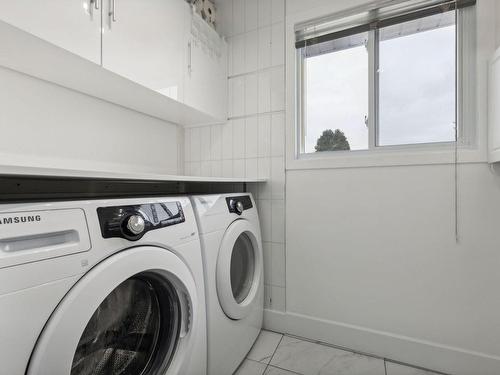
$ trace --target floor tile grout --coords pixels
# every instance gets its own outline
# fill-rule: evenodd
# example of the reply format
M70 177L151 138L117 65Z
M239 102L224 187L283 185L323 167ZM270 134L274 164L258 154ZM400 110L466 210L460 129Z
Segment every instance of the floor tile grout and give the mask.
M304 375L304 374L288 369L273 365L268 365L268 367L274 368L286 371L290 373L300 375ZM267 366L266 368L265 372L267 370Z
M385 357L384 362L394 363L392 364L394 364L412 368L418 370L429 372L434 375L452 375L450 374L449 374L437 371L438 370L433 370L426 368L421 367L409 364L402 362L397 361L386 358Z
M281 334L281 337L272 354L269 361L266 366L265 370L264 371L263 373L264 375L270 365L274 356L280 345L284 337L284 334Z
M316 340L309 339L294 335L274 331L268 330L264 330L266 331L281 335L281 337L273 352L272 353L268 363L264 363L247 358L245 358L251 361L261 363L266 365L263 374L265 374L269 367L275 368L290 372L295 374L302 375L302 374L276 365L272 365L271 363L285 336L296 339L301 341L308 342L319 345L348 352L355 354L380 360L382 360L384 365L384 371L385 375L388 375L388 368L387 364L388 362L403 366L412 368L418 370L426 371L438 375L450 375L448 374L429 369L416 366L409 364L370 354L356 351L348 348L332 344L326 343Z
M355 354L377 359L382 360L386 360L386 358L385 357L381 357L376 355L364 352L354 350L346 347L333 344L327 343L320 341L306 338L299 336L288 334L286 334L286 336L315 344L333 348L336 349L341 350Z

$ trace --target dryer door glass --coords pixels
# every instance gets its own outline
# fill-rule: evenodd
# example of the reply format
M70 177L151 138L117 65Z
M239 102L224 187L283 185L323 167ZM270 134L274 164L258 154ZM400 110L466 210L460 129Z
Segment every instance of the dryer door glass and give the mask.
M246 233L241 233L237 239L233 247L231 258L230 274L232 293L237 303L243 302L248 295L253 284L255 269L255 253L252 242Z
M99 306L89 321L80 339L72 364L71 375L122 375L135 374L140 375L155 374L160 370L165 371L175 351L180 329L180 304L174 288L165 280L156 275L144 273L130 278L115 288Z

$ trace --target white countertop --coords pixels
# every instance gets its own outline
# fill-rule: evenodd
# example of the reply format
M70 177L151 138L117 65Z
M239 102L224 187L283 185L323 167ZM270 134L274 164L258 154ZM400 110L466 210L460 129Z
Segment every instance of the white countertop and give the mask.
M147 181L164 181L187 182L207 182L230 183L243 183L266 182L266 179L240 178L209 177L172 175L162 174L109 172L105 171L75 170L68 169L48 168L21 166L10 166L0 165L0 175L34 176L47 177L64 177L75 178L98 179L132 180Z

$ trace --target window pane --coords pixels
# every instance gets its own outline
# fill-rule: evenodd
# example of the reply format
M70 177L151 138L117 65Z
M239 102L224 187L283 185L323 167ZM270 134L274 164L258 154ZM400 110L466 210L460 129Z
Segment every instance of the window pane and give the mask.
M443 142L455 141L455 31L455 16L453 11L380 29L379 60L379 117L378 146Z
M305 152L349 150L362 150L368 148L368 129L364 119L368 114L368 53L365 46L368 36L367 32L305 48L302 51L304 59L304 88L303 95Z

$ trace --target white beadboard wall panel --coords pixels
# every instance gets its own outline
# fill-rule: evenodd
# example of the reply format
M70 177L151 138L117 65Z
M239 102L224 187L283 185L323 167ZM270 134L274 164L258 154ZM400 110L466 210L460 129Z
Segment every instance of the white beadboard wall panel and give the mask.
M271 1L271 19L272 23L276 23L282 21L284 21L285 17L285 0L268 0Z
M258 69L259 65L258 53L259 49L259 31L258 29L245 33L245 73L256 71Z
M259 136L258 131L259 130L258 123L258 116L253 116L251 117L247 117L245 121L245 158L249 159L250 158L258 158L258 140Z
M271 156L275 157L278 156L284 156L285 140L285 116L283 112L273 113L271 119Z
M258 117L258 156L261 158L269 158L271 154L271 117L269 114L265 114Z
M240 34L231 38L229 42L232 53L232 75L237 75L241 74L245 72L245 57L246 39L244 34Z
M285 108L285 71L284 66L279 66L281 67L274 68L271 73L271 111L283 111Z
M245 115L250 116L258 113L258 81L259 83L258 77L259 77L257 73L252 73L245 76Z
M248 32L257 29L259 24L258 19L259 14L258 9L258 1L256 0L245 0L245 31Z
M245 178L258 178L258 160L257 158L254 158L250 159L245 159Z
M271 25L272 21L271 12L272 7L271 4L271 0L258 0L258 4L259 20L258 20L260 28Z
M271 52L271 62L272 66L276 66L283 65L284 63L285 50L284 43L285 34L284 29L285 29L283 21L272 26Z
M234 0L232 1L233 15L233 35L236 35L244 33L245 29L245 1L247 0ZM225 5L224 3L223 6Z
M267 285L272 285L272 279L273 281L272 272L272 259L273 255L272 248L272 243L270 242L263 242L263 246L264 268L264 283Z
M272 56L271 48L272 34L272 26L267 26L259 29L258 54L258 68L263 69L267 68L271 66Z
M262 157L264 158L258 158L258 174L259 178L265 179L269 180L271 176L271 171L270 167L271 167L270 163L270 159L268 158Z

